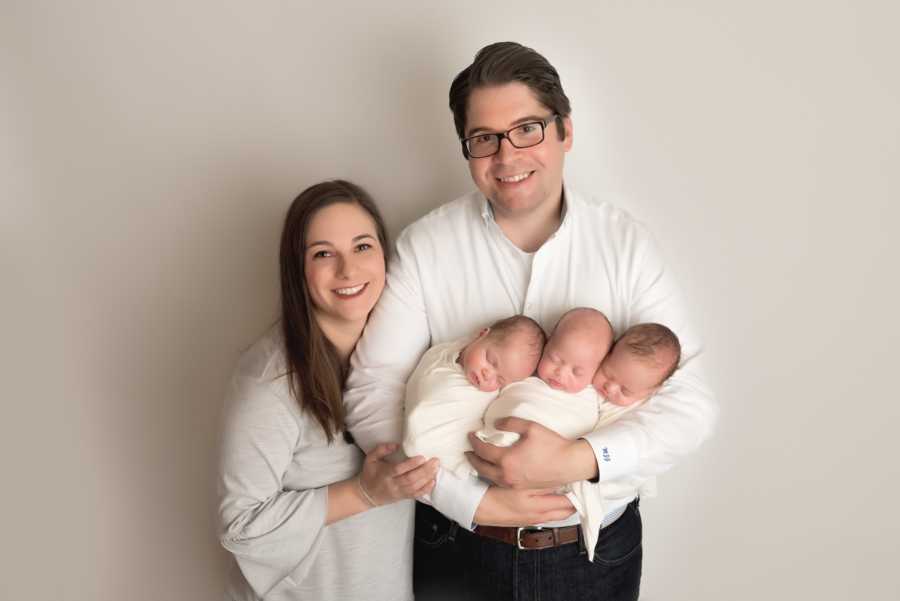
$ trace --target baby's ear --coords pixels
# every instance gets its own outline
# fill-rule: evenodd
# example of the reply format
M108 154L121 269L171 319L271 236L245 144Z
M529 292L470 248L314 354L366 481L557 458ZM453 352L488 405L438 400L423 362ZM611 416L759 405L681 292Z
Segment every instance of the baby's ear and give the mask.
M486 327L479 331L477 338L480 338L486 335L490 332L491 328L490 327Z

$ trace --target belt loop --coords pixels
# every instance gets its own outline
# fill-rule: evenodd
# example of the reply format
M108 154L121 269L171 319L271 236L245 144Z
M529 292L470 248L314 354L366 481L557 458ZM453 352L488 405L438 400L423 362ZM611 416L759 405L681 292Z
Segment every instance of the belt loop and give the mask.
M458 522L452 521L449 528L448 533L448 540L451 542L455 542L455 539L458 528Z

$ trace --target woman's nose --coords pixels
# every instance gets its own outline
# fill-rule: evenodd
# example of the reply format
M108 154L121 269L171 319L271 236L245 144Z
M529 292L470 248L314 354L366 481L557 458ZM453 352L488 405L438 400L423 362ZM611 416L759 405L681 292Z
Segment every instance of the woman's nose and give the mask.
M351 258L346 258L342 257L339 261L338 266L338 277L344 278L348 278L354 274L356 268L355 261Z

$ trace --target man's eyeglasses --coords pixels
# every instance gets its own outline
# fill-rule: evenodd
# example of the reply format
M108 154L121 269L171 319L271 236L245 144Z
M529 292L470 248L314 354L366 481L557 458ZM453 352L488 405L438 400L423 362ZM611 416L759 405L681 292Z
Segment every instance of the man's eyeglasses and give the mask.
M558 118L559 114L555 113L543 120L527 122L501 133L482 133L461 140L464 157L469 158L483 158L494 155L499 152L502 139L506 138L513 147L522 149L538 145L544 140L545 127Z

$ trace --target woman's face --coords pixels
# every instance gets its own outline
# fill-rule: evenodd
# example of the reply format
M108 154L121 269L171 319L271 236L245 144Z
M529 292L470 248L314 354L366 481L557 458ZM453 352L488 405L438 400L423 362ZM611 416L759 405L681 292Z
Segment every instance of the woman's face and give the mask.
M305 265L306 284L316 317L321 323L324 319L337 327L363 324L383 291L385 280L385 267L384 252L379 241L375 222L367 212L354 202L338 202L318 210L309 222L306 234Z

